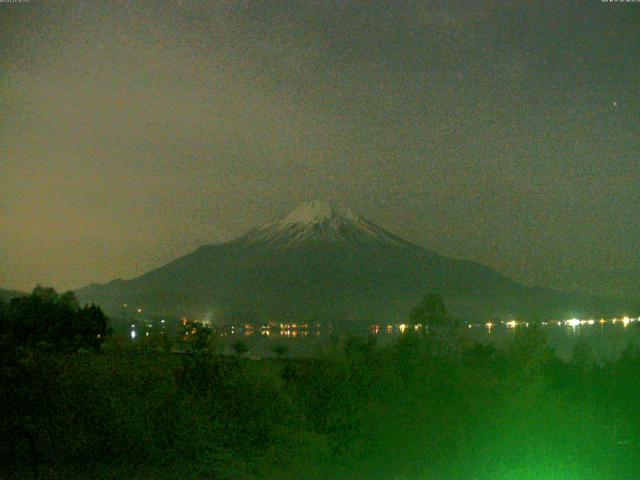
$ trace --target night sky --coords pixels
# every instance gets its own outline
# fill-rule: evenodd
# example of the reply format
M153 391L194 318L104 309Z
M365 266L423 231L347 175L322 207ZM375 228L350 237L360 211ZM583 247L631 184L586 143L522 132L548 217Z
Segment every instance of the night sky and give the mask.
M347 1L295 2L55 2L31 0L27 3L0 3L0 287L29 290L38 282L63 289L136 276L203 245L228 240L314 197L336 201L409 240L443 254L480 261L526 284L640 297L640 3L566 2L351 2Z

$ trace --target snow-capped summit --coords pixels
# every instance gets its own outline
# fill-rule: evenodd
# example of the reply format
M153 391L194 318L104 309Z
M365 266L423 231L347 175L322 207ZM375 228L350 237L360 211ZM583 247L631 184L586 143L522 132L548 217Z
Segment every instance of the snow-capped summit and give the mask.
M327 243L332 244L369 246L381 244L399 246L408 244L401 239L365 219L350 209L320 200L312 200L301 204L284 216L272 222L257 228L234 241L244 245L261 245L276 248L299 246L311 243Z
M359 217L353 211L343 207L333 205L328 202L320 200L312 200L301 204L285 216L276 222L282 225L307 224L321 223L325 221L338 220L358 221Z

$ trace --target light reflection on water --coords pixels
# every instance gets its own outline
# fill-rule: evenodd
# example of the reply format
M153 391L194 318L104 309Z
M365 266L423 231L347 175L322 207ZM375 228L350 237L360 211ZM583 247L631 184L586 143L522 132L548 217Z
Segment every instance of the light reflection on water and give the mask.
M550 346L561 359L569 359L576 344L584 344L592 350L595 359L600 362L604 362L615 359L630 345L640 347L640 322L619 320L613 321L560 321L546 322L538 327L545 333ZM252 355L268 357L273 356L272 347L277 344L287 345L289 356L317 356L335 347L339 340L348 337L349 333L337 333L333 329L305 328L287 328L273 331L256 329L240 331L236 330L225 338L225 351L230 350L230 343L241 336L251 350ZM469 340L487 344L492 343L499 347L523 329L532 327L524 322L515 324L510 322L500 323L488 322L484 324L470 324L460 328L460 335ZM401 324L399 325L373 325L367 330L351 333L362 336L374 335L380 345L390 344L412 327Z
M563 324L559 326L555 323L540 327L541 331L545 333L549 345L559 357L565 360L570 359L574 348L577 344L583 344L591 349L595 360L599 362L606 362L618 358L625 349L630 346L640 347L640 324L631 324L626 326L621 322L602 324L597 321L593 324L569 325ZM485 329L472 329L465 333L468 338L484 343L494 343L498 346L516 335L521 327L514 329L496 329L492 331Z

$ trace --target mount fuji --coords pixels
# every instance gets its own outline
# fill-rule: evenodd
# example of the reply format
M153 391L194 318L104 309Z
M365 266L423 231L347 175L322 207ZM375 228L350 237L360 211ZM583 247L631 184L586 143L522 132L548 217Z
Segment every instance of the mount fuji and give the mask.
M200 247L193 252L131 280L116 280L104 285L94 284L77 291L80 301L97 303L114 316L121 312L123 304L144 308L145 312L168 315L206 316L218 322L300 321L311 322L397 322L406 320L411 309L427 291L442 293L448 307L456 316L480 321L492 317L523 316L540 318L609 313L622 307L616 303L593 297L522 285L479 263L445 257L407 241L363 218L355 212L320 201L310 201L302 204L288 214L228 242Z

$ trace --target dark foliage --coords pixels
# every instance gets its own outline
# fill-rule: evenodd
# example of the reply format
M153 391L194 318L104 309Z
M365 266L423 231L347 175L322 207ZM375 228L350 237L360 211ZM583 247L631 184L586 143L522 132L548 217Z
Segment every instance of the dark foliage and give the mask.
M378 345L374 339L352 338L343 341L327 355L314 359L251 360L240 356L219 356L198 348L175 354L157 347L134 349L113 341L109 352L99 355L67 355L35 349L2 351L0 403L0 477L13 478L39 478L354 479L424 478L493 480L500 479L575 478L626 480L640 476L640 461L634 453L640 443L640 414L635 407L640 390L640 353L630 348L619 360L597 364L584 346L576 347L571 362L557 359L539 330L531 328L515 332L508 342L499 346L458 342L456 348L442 348L435 344L443 339L418 332L403 335L392 345ZM66 305L73 302L52 296L40 301ZM3 305L0 309L3 316L16 305ZM236 352L246 353L239 343Z
M99 351L102 343L109 334L108 320L99 307L92 305L80 307L73 292L68 292L58 295L54 289L37 286L30 295L12 299L9 304L4 304L0 309L0 325L4 347L35 348L41 350L62 353L73 353L80 350Z
M233 350L237 356L241 356L248 352L249 348L246 343L241 340L237 340L233 342L231 346Z
M429 327L441 327L451 320L446 309L442 295L434 293L428 293L423 297L421 301L412 311L410 315L410 320L413 325L423 325Z

